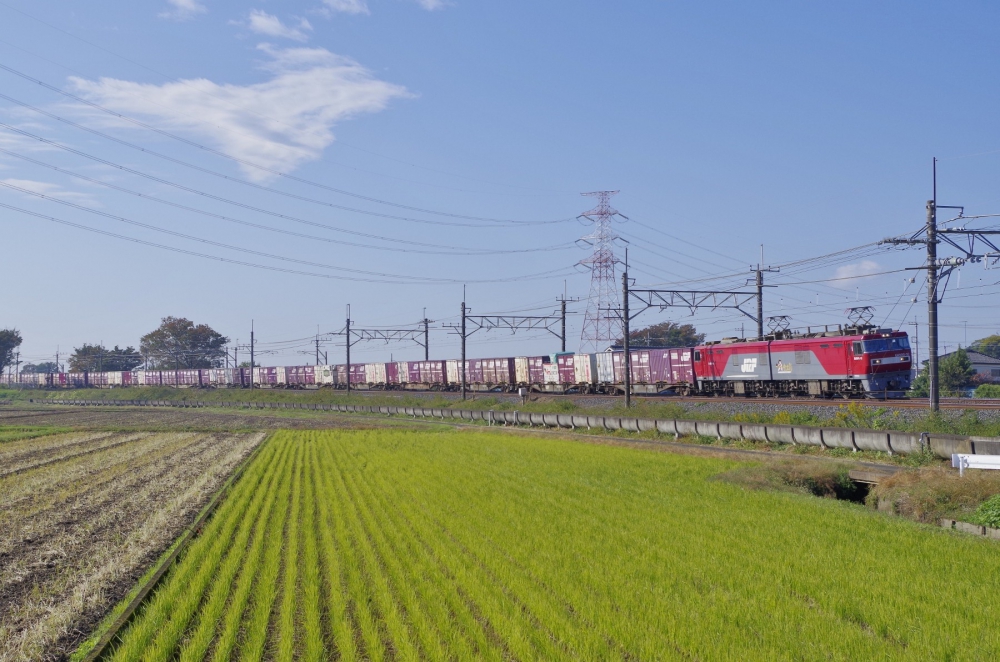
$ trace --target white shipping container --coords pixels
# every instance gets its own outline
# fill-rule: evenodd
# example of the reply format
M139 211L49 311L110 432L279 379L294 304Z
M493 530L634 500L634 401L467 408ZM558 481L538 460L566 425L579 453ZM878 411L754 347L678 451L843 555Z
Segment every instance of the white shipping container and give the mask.
M602 352L595 355L597 371L597 383L615 383L614 373L613 358L614 354L611 352Z
M579 353L574 355L574 366L576 382L580 384L586 383L590 384L595 383L596 377L598 373L596 358L594 354L581 354Z
M280 366L276 368L276 378L275 385L287 385L286 371L285 367Z
M370 384L384 384L386 380L385 363L365 363L365 381Z
M558 365L556 362L552 362L543 364L543 376L545 384L560 384Z
M315 367L316 383L319 384L334 384L335 382L336 372L331 365L320 365Z
M515 363L515 378L518 384L526 384L530 382L529 375L529 365L527 357L515 357L514 361Z
M460 365L459 360L451 359L446 361L447 380L449 383L456 384L461 383Z
M396 362L397 370L397 374L396 383L401 384L405 384L409 382L410 375L409 374L409 362L404 361L402 362Z

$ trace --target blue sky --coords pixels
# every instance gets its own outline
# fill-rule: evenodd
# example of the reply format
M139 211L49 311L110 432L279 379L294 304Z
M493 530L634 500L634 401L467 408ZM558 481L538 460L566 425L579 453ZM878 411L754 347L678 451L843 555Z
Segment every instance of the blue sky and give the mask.
M462 0L314 0L280 3L197 0L87 3L1 0L0 18L0 93L0 174L4 245L3 325L21 329L25 359L38 362L85 342L134 345L166 315L185 316L246 343L253 318L269 364L307 362L308 343L285 342L341 328L347 302L359 326L405 326L423 317L454 322L465 282L473 314L514 311L548 315L561 291L586 299L590 276L573 266L588 253L573 242L589 229L573 219L593 204L579 192L618 188L613 205L632 220L615 226L628 243L636 286L741 288L764 243L766 264L787 265L769 278L765 315L788 314L795 326L836 324L850 305L875 305L877 321L895 327L917 318L925 339L925 299L901 268L921 264L920 252L864 248L823 260L809 260L914 230L923 224L933 155L939 157L939 201L984 214L1000 212L996 8L988 3L836 3L730 3L467 2ZM952 280L943 310L943 344L953 346L996 331L995 306L1000 272L970 265ZM556 351L556 340L543 333L473 335L470 356L520 355ZM731 311L645 313L632 323L639 326L667 319L692 323L716 339L753 323ZM418 358L423 351L411 345L364 345L353 350L359 359ZM441 359L457 354L455 337L432 333L432 353ZM37 80L130 118L126 121L38 84ZM584 303L570 319L570 349L578 346ZM358 280L309 276L209 259L190 252L268 267ZM78 225L59 224L9 206ZM95 230L149 242L136 244ZM343 351L329 344L331 362Z

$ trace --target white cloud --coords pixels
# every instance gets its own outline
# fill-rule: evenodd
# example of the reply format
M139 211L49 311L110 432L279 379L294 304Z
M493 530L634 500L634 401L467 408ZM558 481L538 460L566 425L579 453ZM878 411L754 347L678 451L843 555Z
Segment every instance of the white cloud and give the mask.
M167 0L168 4L173 8L168 11L164 11L157 15L161 18L176 20L188 20L199 14L207 12L207 7L197 0Z
M419 6L428 11L433 11L442 9L448 5L449 3L444 0L415 0Z
M379 80L368 70L353 60L320 48L301 47L282 49L261 43L258 48L271 58L261 67L271 75L268 81L247 85L219 84L206 79L194 79L156 85L106 78L94 81L73 77L69 80L81 94L92 101L126 114L144 117L161 128L188 136L240 159L251 161L275 170L288 171L307 161L318 159L323 150L334 141L333 125L361 114L381 111L395 98L411 96L404 87ZM243 171L255 181L267 180L272 176L259 169L240 164Z
M246 26L249 30L255 33L273 37L285 38L305 42L310 37L302 30L311 30L312 26L304 19L300 20L299 28L287 26L276 15L271 15L261 10L251 9Z
M873 274L877 273L883 269L877 262L870 260L864 260L858 263L845 265L838 267L834 275L834 279L830 284L835 287L843 289L852 289L862 282L874 278Z
M324 0L324 4L331 10L349 14L371 14L367 5L367 0Z
M60 199L79 204L84 204L92 206L97 206L95 198L89 194L65 190L62 186L53 183L31 180L9 178L0 180L2 183L52 198ZM21 193L24 195L31 195L27 193Z

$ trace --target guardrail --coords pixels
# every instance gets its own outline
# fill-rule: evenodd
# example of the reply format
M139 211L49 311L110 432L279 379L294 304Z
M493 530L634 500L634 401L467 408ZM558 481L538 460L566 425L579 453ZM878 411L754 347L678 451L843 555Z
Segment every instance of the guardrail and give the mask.
M143 406L189 408L215 407L261 409L297 409L410 416L415 417L483 421L492 424L534 426L573 429L580 428L642 432L654 430L677 437L698 435L722 438L816 446L828 449L867 450L903 455L929 451L943 459L950 459L954 454L973 455L1000 455L1000 438L974 437L926 432L840 428L822 428L792 425L673 419L661 419L504 411L363 405L236 401L210 402L201 401L41 399L30 402L84 406Z
M988 455L960 454L956 453L951 455L952 465L953 468L959 468L960 476L964 476L964 469L970 468L977 469L981 469L996 470L1000 469L1000 455Z

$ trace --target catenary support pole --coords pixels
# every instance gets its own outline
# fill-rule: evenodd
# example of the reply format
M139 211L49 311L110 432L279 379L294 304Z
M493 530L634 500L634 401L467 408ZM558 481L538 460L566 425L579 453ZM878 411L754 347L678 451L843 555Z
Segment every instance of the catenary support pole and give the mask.
M629 312L629 293L627 263L626 268L622 275L623 298L622 303L623 341L623 348L624 354L623 358L624 370L625 405L627 409L631 407L631 369Z
M928 333L928 347L929 407L931 411L939 411L938 314L938 297L937 293L938 279L937 253L936 200L929 200L927 204L927 227L926 231L927 263Z
M430 320L426 318L426 314L423 319L424 329L424 341L425 357L425 361L429 361L429 324Z
M251 327L250 346L250 385L251 391L254 387L255 352L255 346L254 323L252 319Z
M348 314L345 325L346 351L346 391L348 395L350 394L351 384L351 366L350 359L351 337L351 330L350 309L348 305Z
M461 358L460 362L461 394L462 400L466 399L467 384L466 367L466 305L464 299L461 304Z
M565 298L560 300L561 306L561 351L566 353L566 313L567 309L566 306L567 302Z

